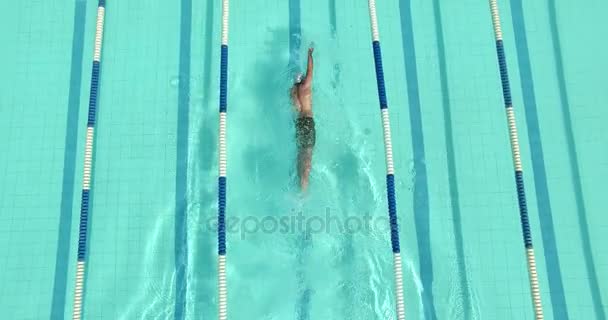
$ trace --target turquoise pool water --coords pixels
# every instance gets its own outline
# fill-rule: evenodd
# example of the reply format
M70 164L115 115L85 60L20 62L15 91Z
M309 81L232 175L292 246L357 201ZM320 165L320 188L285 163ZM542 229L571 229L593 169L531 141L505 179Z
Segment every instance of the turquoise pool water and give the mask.
M386 220L385 166L372 54L367 1L336 0L263 0L231 2L228 128L228 212L228 298L230 319L395 319L392 259ZM216 233L212 223L217 213L217 155L220 1L189 0L161 3L107 0L96 136L83 319L208 319L217 317ZM407 319L529 319L533 316L489 7L485 1L390 1L377 2L393 139ZM608 3L596 0L586 2L499 0L514 104L517 115L531 223L546 319L604 319L608 309L608 253L605 184L608 174L608 137L601 126L608 121L604 76L608 66L602 23ZM88 99L97 2L89 1L27 1L0 2L0 38L5 45L0 54L0 134L3 138L0 168L0 314L7 319L71 319ZM294 131L288 91L294 73L303 68L306 47L313 41L315 48L314 106L318 133L310 191L304 198L296 188Z

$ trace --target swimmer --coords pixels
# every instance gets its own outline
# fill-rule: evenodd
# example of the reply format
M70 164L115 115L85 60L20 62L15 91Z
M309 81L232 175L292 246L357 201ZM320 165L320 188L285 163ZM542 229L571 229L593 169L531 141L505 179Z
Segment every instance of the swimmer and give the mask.
M296 81L291 89L291 97L297 116L295 121L296 131L296 139L298 151L297 158L297 169L300 186L302 192L306 192L309 182L309 178L312 162L312 154L315 143L316 136L312 108L312 88L313 66L313 58L312 56L314 48L311 46L308 50L308 57L307 70L304 79L301 79L301 75L297 76Z

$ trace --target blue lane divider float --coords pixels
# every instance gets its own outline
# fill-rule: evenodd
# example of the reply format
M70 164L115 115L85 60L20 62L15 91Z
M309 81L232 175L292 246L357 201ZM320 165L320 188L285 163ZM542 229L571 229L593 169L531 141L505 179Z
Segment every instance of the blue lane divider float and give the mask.
M521 225L526 253L527 263L531 293L535 317L536 320L544 319L536 265L526 201L526 196L524 186L523 173L519 147L515 116L513 108L506 60L504 50L498 5L496 0L489 0L494 32L495 36L497 56L499 67L504 101L505 105L512 153L515 172L515 178Z
M98 4L95 39L92 71L86 134L82 191L77 258L72 318L75 320L80 320L82 315L85 271L87 252L87 242L89 213L90 209L89 205L92 169L94 134L98 101L100 69L101 56L105 11L105 0L99 0Z
M385 150L387 173L386 179L389 217L391 230L391 244L393 253L394 265L395 289L397 320L405 320L405 308L403 288L402 262L400 254L400 250L395 191L395 184L391 137L390 122L384 77L381 51L376 11L376 7L375 0L368 0L372 35L372 42L375 66L378 93L381 112Z
M228 57L228 38L229 16L229 0L222 0L222 7L221 49L220 73L219 114L219 167L218 190L218 320L227 320L227 292L226 269L226 230L225 223L226 201L226 184L227 186L226 173L227 158L226 149L226 124L227 102L227 79Z

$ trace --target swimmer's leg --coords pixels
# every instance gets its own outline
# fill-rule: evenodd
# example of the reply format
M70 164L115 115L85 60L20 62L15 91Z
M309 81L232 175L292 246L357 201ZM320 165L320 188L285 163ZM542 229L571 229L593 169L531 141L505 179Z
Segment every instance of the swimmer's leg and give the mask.
M297 168L301 191L304 192L306 191L309 183L309 178L311 170L312 164L312 155L313 147L305 147L303 148L299 148L298 153L297 164Z

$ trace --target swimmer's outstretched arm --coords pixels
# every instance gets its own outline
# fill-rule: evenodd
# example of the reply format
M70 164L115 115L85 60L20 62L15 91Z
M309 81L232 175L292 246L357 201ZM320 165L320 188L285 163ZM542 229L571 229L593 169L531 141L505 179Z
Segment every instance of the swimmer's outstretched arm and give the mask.
M308 59L306 76L303 82L304 85L309 86L311 85L312 81L313 71L314 65L313 58L313 54L314 48L311 46L308 50Z

